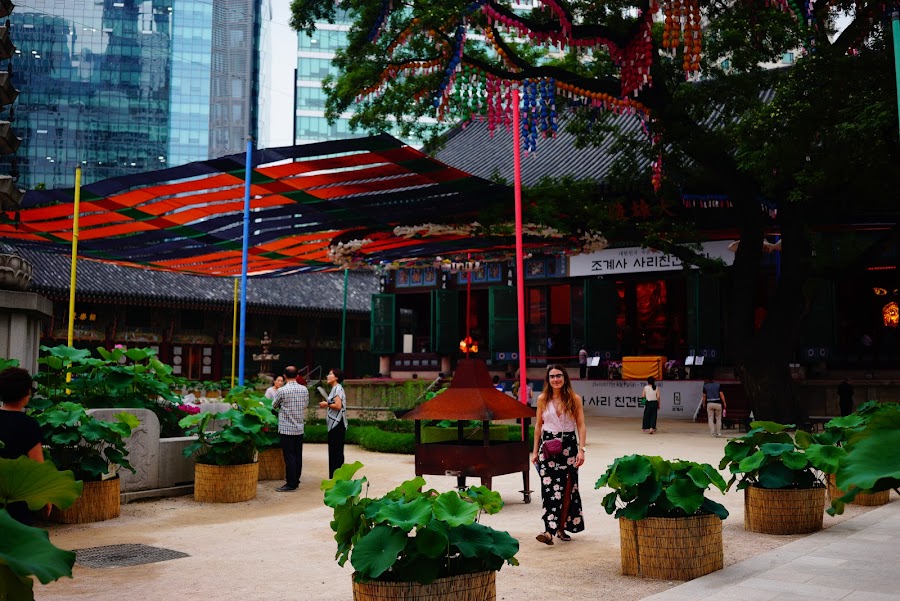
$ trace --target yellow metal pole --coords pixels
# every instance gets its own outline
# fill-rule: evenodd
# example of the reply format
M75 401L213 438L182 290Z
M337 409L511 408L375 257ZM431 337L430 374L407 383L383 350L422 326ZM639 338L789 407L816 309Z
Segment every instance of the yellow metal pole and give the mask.
M235 382L235 365L236 359L237 337L238 311L239 287L239 280L235 279L234 283L233 322L232 345L231 378L231 388L234 388Z
M79 231L80 198L81 170L80 166L75 169L75 181L72 236L72 249L70 283L69 306L69 316L67 338L67 345L72 347L74 340L75 300L76 286L77 256L77 251ZM68 372L66 378L67 383L71 381L71 372Z

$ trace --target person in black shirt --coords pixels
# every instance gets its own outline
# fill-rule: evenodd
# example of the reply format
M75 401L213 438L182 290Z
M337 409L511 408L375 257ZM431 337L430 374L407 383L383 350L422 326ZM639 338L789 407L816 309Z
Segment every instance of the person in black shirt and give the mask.
M26 370L12 366L0 372L0 441L4 442L0 450L0 458L13 459L23 456L43 463L42 436L38 422L33 418L25 414L25 408L30 400L32 392L32 378ZM34 522L25 502L10 503L7 508L11 516L21 522L30 525Z
M838 386L837 392L839 399L840 412L842 417L846 416L853 412L853 400L854 388L846 377Z

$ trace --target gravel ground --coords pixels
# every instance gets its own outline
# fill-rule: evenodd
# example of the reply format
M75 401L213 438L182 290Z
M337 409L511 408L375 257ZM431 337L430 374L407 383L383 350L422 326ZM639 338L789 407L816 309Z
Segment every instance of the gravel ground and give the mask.
M75 549L117 544L140 543L185 552L189 557L134 567L95 569L75 565L74 578L43 585L35 584L37 599L44 601L65 600L118 601L124 598L151 601L198 597L205 601L306 599L344 601L351 600L351 567L340 568L334 560L335 546L329 524L332 512L324 506L318 484L327 473L327 455L325 445L307 445L304 451L304 476L299 492L279 494L273 490L282 482L260 482L256 500L234 504L197 503L189 496L124 504L120 519L86 525L47 525L52 541L62 548ZM507 506L498 514L483 518L485 524L508 531L520 541L519 567L505 566L498 574L498 599L591 599L602 597L606 601L634 601L678 585L678 581L648 580L620 575L618 523L601 509L602 491L593 490L594 483L614 458L635 452L718 464L727 438L711 438L704 424L662 420L655 436L641 433L639 420L619 418L588 418L587 461L580 474L587 531L574 536L573 542L544 546L533 539L542 530L540 496L536 491L532 504L523 503L521 475L508 475L493 479ZM722 524L726 567L803 537L762 535L743 531L743 493L732 492L724 496L708 493L726 506L732 515ZM366 466L360 473L369 479L371 495L379 495L414 476L413 457L373 453L348 445L347 461L362 461ZM842 517L825 517L825 528L865 512L870 508L850 506ZM451 490L456 478L427 476L428 485L439 490Z

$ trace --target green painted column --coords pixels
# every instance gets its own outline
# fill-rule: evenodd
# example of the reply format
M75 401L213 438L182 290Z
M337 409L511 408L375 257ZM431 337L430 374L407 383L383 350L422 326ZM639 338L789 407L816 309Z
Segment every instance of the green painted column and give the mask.
M900 121L900 9L895 8L892 13L891 17L892 23L892 31L895 66L895 81L897 89L898 121Z

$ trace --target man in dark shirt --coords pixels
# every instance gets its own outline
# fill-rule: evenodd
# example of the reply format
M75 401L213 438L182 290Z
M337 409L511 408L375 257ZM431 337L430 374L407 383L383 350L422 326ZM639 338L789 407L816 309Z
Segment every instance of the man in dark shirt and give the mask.
M844 380L839 384L837 392L838 392L839 402L841 416L846 416L853 412L853 397L854 391L853 387L850 383L848 378L844 378Z
M25 409L31 397L32 391L32 378L26 370L11 366L0 373L0 439L3 443L0 453L0 458L13 459L23 456L43 463L42 437L39 424L35 419L25 414ZM34 522L25 502L10 503L7 508L11 516L21 522L30 525Z
M721 424L722 418L726 407L724 394L721 390L721 385L715 381L714 376L710 375L703 387L702 400L702 405L707 412L708 420L708 424L711 436L720 437Z

